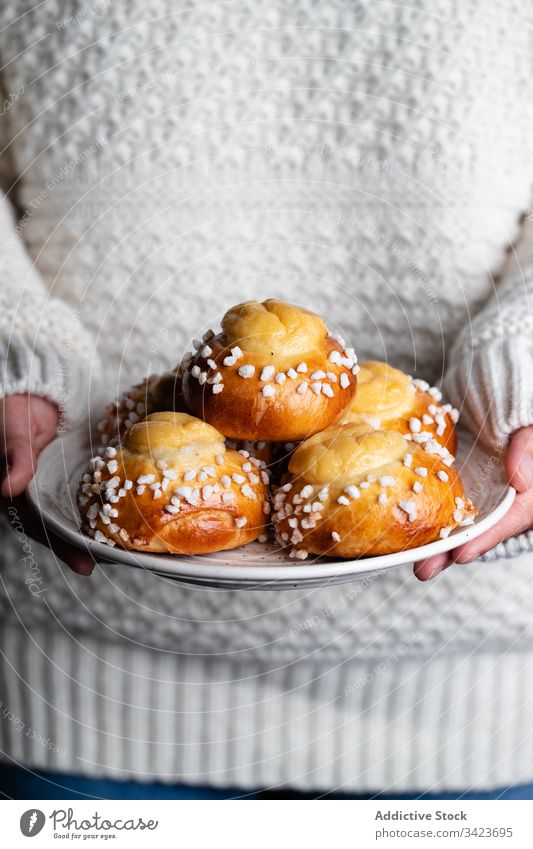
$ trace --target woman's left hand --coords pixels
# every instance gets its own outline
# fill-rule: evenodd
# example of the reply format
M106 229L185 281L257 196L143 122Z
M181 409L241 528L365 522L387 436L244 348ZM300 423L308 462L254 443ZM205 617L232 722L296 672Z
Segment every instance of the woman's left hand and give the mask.
M423 581L430 580L453 563L466 564L475 560L501 542L533 528L533 426L528 426L515 432L510 441L505 460L505 468L509 482L517 491L517 495L511 508L504 518L492 528L474 540L449 552L437 555L415 564L414 571L417 578Z

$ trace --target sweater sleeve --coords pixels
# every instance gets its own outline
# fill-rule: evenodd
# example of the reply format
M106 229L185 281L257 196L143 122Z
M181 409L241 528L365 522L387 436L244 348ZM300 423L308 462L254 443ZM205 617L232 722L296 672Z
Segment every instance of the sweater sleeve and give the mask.
M468 321L452 347L444 384L446 392L461 414L461 421L491 449L504 450L511 435L519 428L533 424L533 322L531 312L533 308L533 222L525 218L518 242L511 251L491 299L479 313Z
M7 194L0 192L0 366L2 373L0 384L0 398L10 394L31 392L48 398L59 406L61 426L68 426L86 414L88 391L88 367L93 347L88 333L81 323L75 310L60 298L54 296L36 269L26 249L21 233L21 225L16 223L14 210Z
M450 364L444 382L446 392L461 414L461 421L491 449L504 450L510 437L517 429L533 424L533 324L531 312L533 305L533 222L526 217L517 243L511 251L493 296L481 311L461 331L451 351ZM483 561L503 557L515 557L527 550L533 550L533 529L506 540L482 557Z

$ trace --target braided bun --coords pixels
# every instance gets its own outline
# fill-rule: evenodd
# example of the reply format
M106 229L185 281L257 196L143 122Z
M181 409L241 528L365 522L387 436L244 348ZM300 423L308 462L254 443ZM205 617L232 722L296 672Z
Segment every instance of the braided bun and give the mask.
M358 388L357 395L341 419L341 423L366 424L378 429L387 430L394 430L406 435L414 441L422 443L430 438L436 440L454 455L457 447L455 428L459 413L449 405L443 405L439 403L442 397L441 391L422 380L412 379L399 370L379 361L369 361L362 364L358 376Z
M276 492L273 515L278 541L284 545L293 544L292 555L303 559L310 553L351 558L389 553L422 545L449 534L456 526L472 524L475 510L465 494L460 477L452 465L453 459L447 450L434 440L423 445L408 442L398 431L372 430L366 425L347 424L329 428L305 441L297 448L290 461L288 478Z
M329 335L323 320L317 315L304 309L276 300L268 300L262 303L250 302L233 307L223 318L221 334L203 340L192 360L185 368L183 386L185 400L192 411L230 438L257 441L298 441L323 429L339 419L355 395L357 366L355 354Z
M269 509L268 477L260 462L225 446L224 437L208 424L183 413L165 412L152 414L126 431L121 448L108 447L103 456L92 459L80 485L78 499L85 530L98 541L147 552L167 552L197 554L234 548L246 544L263 534Z

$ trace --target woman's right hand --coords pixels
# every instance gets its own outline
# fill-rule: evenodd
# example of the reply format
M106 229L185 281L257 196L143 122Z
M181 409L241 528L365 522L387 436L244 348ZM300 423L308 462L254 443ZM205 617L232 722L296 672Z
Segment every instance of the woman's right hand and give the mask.
M22 524L25 533L48 547L75 572L81 575L90 575L95 564L88 554L64 541L46 529L27 503L24 492L35 471L38 456L47 444L55 437L58 423L58 409L52 402L40 396L28 394L16 394L0 399L0 455L3 460L0 489L1 500L0 505L10 518L15 514L7 512L8 508L15 508L18 522Z

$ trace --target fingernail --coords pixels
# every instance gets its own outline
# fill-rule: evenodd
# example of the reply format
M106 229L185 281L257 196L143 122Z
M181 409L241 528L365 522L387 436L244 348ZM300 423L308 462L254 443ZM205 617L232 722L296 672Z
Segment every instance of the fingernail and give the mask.
M447 569L452 564L449 562L445 564L437 567L432 571L429 577L429 581L435 577L443 571Z
M82 576L90 576L94 569L94 563L86 563L82 562L80 563L76 563L74 568L77 573Z
M420 572L421 572L420 568L415 568L414 573L417 578L422 581L427 581L431 580L438 574L450 564L444 565L437 565L425 576L421 578Z
M465 565L475 560L480 556L481 552L469 552L462 555L458 555L455 561L458 565Z

